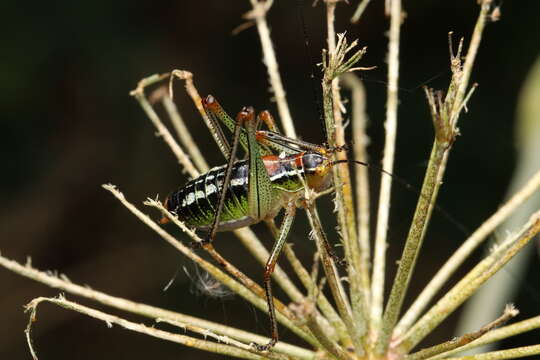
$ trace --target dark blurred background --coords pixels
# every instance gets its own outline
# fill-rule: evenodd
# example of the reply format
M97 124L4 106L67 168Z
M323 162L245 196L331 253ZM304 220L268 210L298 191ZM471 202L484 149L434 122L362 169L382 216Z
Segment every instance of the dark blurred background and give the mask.
M241 299L212 299L198 294L182 269L183 265L194 276L197 269L137 220L99 185L110 182L119 186L129 199L139 205L146 197L163 196L185 182L173 156L160 139L135 100L127 94L143 76L178 68L192 71L201 94L213 93L232 115L245 105L277 112L270 100L266 72L261 60L259 40L254 27L232 37L231 31L242 22L241 15L250 9L247 1L182 1L4 2L1 67L2 149L2 205L0 216L1 254L25 263L28 255L36 268L59 270L75 282L122 297L237 326L266 335L268 317ZM504 2L501 21L488 25L471 80L480 84L460 122L461 133L452 152L439 204L469 229L474 229L499 206L511 177L515 159L513 131L518 93L539 51L540 31L538 20L540 2ZM395 172L416 186L420 184L432 142L432 126L421 86L427 79L430 87L445 88L449 78L447 31L469 38L478 12L476 0L453 1L410 1L403 4L407 15L402 28L399 127ZM175 359L182 358L213 359L224 358L137 334L49 305L42 305L34 329L34 342L41 359ZM293 117L302 139L321 143L323 136L309 76L309 64L320 61L319 52L324 43L324 7L305 5L301 10L294 1L276 1L268 17ZM357 38L369 49L361 65L379 68L362 74L367 88L371 162L377 162L381 155L385 101L387 26L382 1L373 1L357 27L347 23L358 1L338 6L337 31L348 30L348 38ZM27 319L21 307L36 296L56 296L58 292L0 268L0 359L30 359L23 333ZM466 236L437 213L425 245L411 288L414 295ZM390 223L389 267L393 270L411 218L415 195L396 187ZM224 163L192 104L178 83L176 102L212 166ZM230 260L258 280L263 280L259 265L247 257L244 248L230 234L219 234L216 246ZM531 266L527 284L516 300L522 319L540 313L538 266ZM290 239L308 264L311 252L304 216L301 212ZM451 338L455 316L428 339L431 344ZM307 58L299 12L305 17L314 59ZM538 332L504 343L513 346L537 343ZM162 288L177 273L176 280L166 293ZM271 246L264 227L255 227ZM292 342L295 338L284 328L283 338ZM329 228L333 227L328 211L325 218ZM143 209L157 218L158 213Z

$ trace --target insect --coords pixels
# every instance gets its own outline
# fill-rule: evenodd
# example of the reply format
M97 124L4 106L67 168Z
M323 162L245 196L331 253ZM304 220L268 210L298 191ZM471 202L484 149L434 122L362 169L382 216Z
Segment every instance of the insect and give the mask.
M226 165L214 168L187 183L182 187L168 196L164 202L165 207L170 211L176 213L179 219L189 226L209 232L202 242L193 245L203 246L214 240L216 232L233 230L274 218L284 208L285 214L275 243L266 264L264 274L264 286L269 312L271 331L271 341L265 345L255 345L259 351L267 350L274 346L278 340L278 331L271 286L271 277L281 250L286 240L296 212L305 193L305 185L317 192L325 191L332 186L331 168L336 162L332 161L331 154L341 149L330 150L326 147L290 138L280 134L269 111L262 111L256 118L252 107L244 107L234 120L226 113L214 97L210 95L202 100L203 108L211 121L216 140L228 162ZM219 122L223 123L233 134L233 142L230 146L222 131ZM240 145L249 156L244 160L235 160ZM326 250L335 258L330 246L326 243ZM270 130L259 130L263 122ZM162 223L168 222L163 218Z

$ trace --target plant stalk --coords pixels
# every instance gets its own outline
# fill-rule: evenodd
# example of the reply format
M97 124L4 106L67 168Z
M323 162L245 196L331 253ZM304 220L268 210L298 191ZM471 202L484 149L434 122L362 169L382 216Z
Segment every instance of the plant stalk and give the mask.
M400 344L396 345L401 353L407 353L413 348L459 306L465 301L484 283L499 270L521 250L540 230L540 211L531 216L528 222L523 227L518 234L501 244L494 253L487 257L477 265L464 277L442 298L407 332Z

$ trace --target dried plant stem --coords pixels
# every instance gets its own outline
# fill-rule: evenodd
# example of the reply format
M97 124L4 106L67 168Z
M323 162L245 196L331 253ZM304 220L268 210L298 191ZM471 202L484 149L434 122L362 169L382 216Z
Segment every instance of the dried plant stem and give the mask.
M486 325L477 331L463 335L459 337L443 343L422 350L405 357L406 360L422 360L444 352L463 347L464 345L468 344L505 323L518 314L520 312L512 305L507 305L503 313L500 317Z
M456 125L459 115L464 108L475 87L473 87L465 97L465 90L468 86L468 82L481 37L489 7L490 0L483 0L478 21L474 31L468 53L465 60L465 65L461 67L461 55L462 41L455 57L451 47L451 61L452 79L444 102L439 94L425 88L433 120L435 131L435 141L420 196L397 273L393 284L390 296L385 312L380 335L377 341L377 352L382 355L388 347L394 326L397 320L423 239L432 210L444 173L450 149L454 141L457 131Z
M279 115L285 135L292 138L296 138L296 134L286 97L286 94L283 86L275 53L271 39L268 25L266 19L266 14L272 5L273 0L250 0L253 10L244 16L255 21L260 38L263 55L263 61L267 68L270 84L273 91L278 110Z
M398 336L408 330L413 322L417 320L421 313L454 272L464 261L487 237L491 233L515 211L518 207L535 193L540 187L540 170L529 180L525 186L520 190L474 232L447 261L440 269L421 293L400 321L394 330L394 334Z
M326 247L327 241L326 236L323 231L321 223L314 202L309 201L309 196L306 196L307 201L306 212L317 246L318 253L321 255L323 267L325 272L327 281L331 291L339 313L348 330L351 335L356 354L359 356L364 356L364 348L360 341L360 339L357 335L358 331L352 317L351 308L340 280L334 261L330 256Z
M453 115L452 122L456 122L463 105L463 100L465 97L475 59L481 42L483 31L487 23L489 12L493 9L491 7L493 0L479 0L480 6L481 6L479 15L477 19L471 40L461 72L459 84L457 88L456 100L453 105L451 111Z
M177 135L198 169L200 173L208 171L209 167L204 157L192 137L172 98L165 92L162 86L160 93L160 99L170 118Z
M540 230L540 211L531 216L528 222L523 227L520 232L500 245L494 252L483 260L477 265L464 277L419 320L407 333L398 346L400 352L407 353L469 297L484 283L524 247Z
M485 353L481 354L474 355L461 357L449 358L447 359L452 360L496 360L509 359L520 358L540 354L540 345L534 345L530 346L527 346L516 348Z
M69 310L78 312L93 318L104 321L110 327L115 324L132 331L195 348L210 352L246 359L264 359L265 357L260 356L245 349L238 348L237 346L233 346L200 339L184 335L176 334L144 325L135 323L113 315L84 306L62 298L49 298L41 297L33 300L26 306L27 310L31 311L31 319L26 332L28 337L30 336L30 325L35 319L37 307L41 302L49 302ZM31 345L30 339L28 339L34 359L38 360Z
M349 168L345 162L332 168L335 187L335 199L338 215L338 221L348 266L352 312L356 325L356 334L352 337L361 337L361 341L365 346L364 336L366 332L366 299L369 293L369 275L367 267L362 268L362 260L364 256L358 243L356 230L354 205ZM324 69L325 73L322 85L327 141L330 147L341 146L345 144L345 131L343 126L342 107L339 84L339 74L328 75L328 69ZM336 5L339 0L326 0L328 55L335 60L335 66L343 65L338 60L342 51L343 61L347 47L343 35L336 45L336 34L334 26ZM345 152L337 152L335 156L337 160L344 160L348 157Z
M353 73L346 73L341 78L343 85L351 89L352 93L352 114L351 118L354 142L353 147L355 160L369 163L368 158L367 147L369 143L369 138L366 132L367 121L365 88L359 78ZM361 260L360 271L367 273L363 276L369 279L370 259L370 205L369 176L367 167L356 167L357 220L358 226L357 235L360 248ZM370 295L370 290L368 285L365 301L366 310L363 313L368 313Z
M157 129L157 135L163 137L163 139L171 149L173 153L176 157L183 170L187 171L191 177L195 177L199 175L199 171L195 167L181 147L180 147L171 134L162 122L144 94L144 87L148 86L151 81L148 79L154 79L155 75L140 81L136 89L131 92L130 94L135 97L149 118Z
M350 21L352 22L350 23L358 23L359 20L362 15L369 4L371 0L361 0Z
M385 127L385 137L384 154L382 162L382 169L387 172L393 173L396 137L397 131L399 62L400 30L402 19L402 9L401 0L390 0L390 22L388 52L388 78ZM392 177L382 173L379 197L375 238L373 268L372 277L370 327L370 332L379 333L380 331L384 300L385 266L386 261L387 235L389 218L391 194Z
M315 305L310 301L306 299L302 303L295 305L293 310L298 317L306 322L316 338L335 360L354 360L343 348L333 341L328 338L326 329L317 321Z
M199 318L192 316L163 309L117 297L112 296L85 286L81 286L61 278L54 276L49 273L37 270L33 268L28 264L26 266L2 256L0 256L0 266L1 266L20 275L54 288L95 301L101 304L115 308L124 311L136 314L153 319L169 319L177 322L186 323L205 328L215 333L226 336L240 341L262 343L269 340L266 337L260 336L249 332ZM275 350L281 352L286 353L306 359L313 359L313 352L280 341L276 346Z
M219 335L210 331L207 329L196 326L190 324L184 323L179 322L168 319L156 319L156 323L166 323L174 326L191 332L196 333L205 337L209 337L214 339L221 343L235 346L239 348L247 350L251 350L250 344L241 342L230 338L225 336Z
M480 338L462 347L442 354L432 358L433 360L446 358L450 355L491 343L517 335L529 331L540 328L540 315L535 317L496 329L486 334Z
M123 194L112 185L104 185L103 187L110 192L130 211L145 224L176 249L200 266L216 279L247 300L263 311L267 310L264 292L260 286L247 278L243 277L244 284L250 284L247 287L229 276L212 264L206 261L197 255L190 249L182 244L132 204L126 200ZM275 301L277 320L279 321L305 340L312 345L317 345L313 337L304 330L300 328L293 323L294 316L287 307L283 305L279 300ZM192 237L194 241L201 241L193 232L185 232Z
M206 113L203 107L200 95L193 83L193 74L188 71L175 69L175 70L171 71L171 75L169 81L169 93L172 99L173 97L173 87L174 79L177 78L185 81L185 85L186 91L191 98L209 131L219 148L222 154L228 154L229 150L227 145L221 137L222 133L216 130L215 125Z

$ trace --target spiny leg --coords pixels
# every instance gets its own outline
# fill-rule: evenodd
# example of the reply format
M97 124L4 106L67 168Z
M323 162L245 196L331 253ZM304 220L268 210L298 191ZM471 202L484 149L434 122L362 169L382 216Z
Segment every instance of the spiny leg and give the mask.
M280 253L286 241L295 216L296 210L295 202L290 201L286 208L284 218L282 222L276 242L274 244L270 255L265 266L264 277L264 288L265 290L269 316L271 333L271 341L265 345L253 344L258 351L266 351L273 347L278 340L278 330L273 299L273 296L271 284L271 277L273 273Z
M347 261L345 259L341 258L335 253L333 248L328 239L326 236L325 232L321 231L321 234L323 242L325 249L330 257L334 260L335 263L341 266L345 266L347 265ZM307 209L307 203L305 206ZM320 219L317 220L320 222Z
M231 177L232 171L236 156L237 149L240 142L240 131L241 133L243 123L252 121L254 116L254 111L252 107L244 107L238 114L235 123L232 146L228 155L228 163L226 168L221 190L219 194L218 205L214 215L214 219L207 235L203 240L201 245L203 246L212 242L217 231L223 208Z
M324 232L321 232L323 242L325 249L330 257L334 260L335 263L342 266L346 266L347 264L346 260L339 257L334 251ZM293 163L297 168L298 172L297 174L305 187L306 183L301 174L299 170L303 167L302 163L299 164L295 162ZM310 206L310 202L315 199L310 199L304 198L300 203L302 207L306 209Z
M344 267L347 265L347 261L343 258L339 257L334 251L324 232L322 232L323 243L324 243L325 248L329 255L334 261L337 264Z
M327 154L327 149L320 145L314 144L304 141L287 137L276 132L260 130L261 131L257 131L257 139L259 143L264 145L275 150L284 152L287 154L295 154L306 151L311 151L323 154Z
M274 118L268 110L264 110L259 113L257 117L258 122L261 121L267 126L269 130L275 133L281 134L277 125ZM256 129L259 129L258 125Z
M234 133L235 129L236 121L231 118L212 95L208 95L202 102L203 107L211 123L210 131L225 157L228 161L228 156L230 151L230 147L221 127L219 124L222 123L230 132ZM246 152L247 150L247 142L245 129L240 129L240 143Z
M221 107L214 97L212 95L208 95L207 97L201 100L201 103L209 121L208 126L210 132L221 151L226 158L229 154L231 149L230 145L221 128L218 123L216 113Z
M264 123L269 130L274 133L280 133L279 129L276 124L274 118L268 110L264 110L257 115L255 127L256 133L256 138L261 146L261 148L265 154L272 154L274 153L261 136L260 138L260 133L268 131L261 131L261 128ZM279 149L273 149L280 151ZM263 139L261 142L260 139Z

